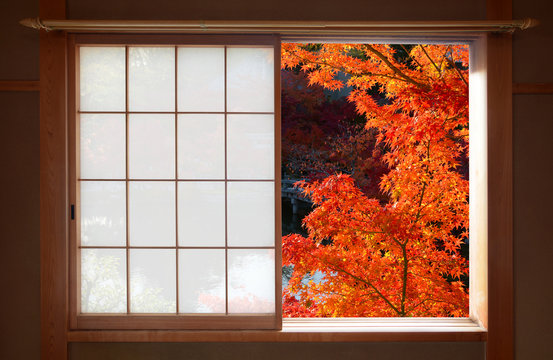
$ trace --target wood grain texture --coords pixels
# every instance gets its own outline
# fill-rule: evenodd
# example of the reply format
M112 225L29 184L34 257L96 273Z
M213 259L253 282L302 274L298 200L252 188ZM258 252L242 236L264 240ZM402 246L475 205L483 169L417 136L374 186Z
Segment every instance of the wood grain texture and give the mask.
M45 18L39 19L27 18L21 21L22 25L36 29L44 29L50 31L58 30L72 32L115 33L119 32L130 33L153 33L196 34L217 33L240 34L263 34L304 35L308 33L312 35L357 35L366 36L382 34L386 35L409 36L416 34L453 34L464 33L505 32L532 27L535 23L530 20L514 20L504 21L500 19L496 20L440 21L369 21L357 22L350 21L340 22L326 21L322 22L318 21L227 21L195 20L191 21L135 20L64 20Z
M40 91L40 81L28 81L8 80L5 81L0 81L0 91Z
M486 18L489 20L506 20L512 18L512 0L486 0Z
M513 91L512 89L513 94L553 94L553 83L513 83Z
M52 32L48 33L42 32L40 36L40 201L41 303L41 360L67 360L67 213L66 120L66 37L64 33ZM65 0L39 0L40 16L65 18Z
M83 314L76 316L76 328L88 330L90 329L99 330L135 330L139 329L150 330L176 330L180 329L209 330L215 329L224 330L258 329L271 330L275 330L275 314L261 315L254 314L248 315L219 315L209 314L201 315L145 314L109 315L101 314L95 315Z
M41 75L40 104L40 225L41 259L41 359L65 359L67 355L66 330L67 310L67 214L66 119L66 85L65 80L66 66L66 40L65 33L41 33L40 42Z
M71 343L69 347L71 359L80 360L96 360L100 359L119 360L149 360L158 359L162 360L183 359L214 360L218 359L231 360L280 360L284 359L295 360L442 360L484 360L485 342L379 342L349 342L345 343L331 342L322 343L318 342L301 343L293 342L229 342L213 343L199 342L201 343Z
M512 129L512 44L511 35L488 35L487 67L488 81L488 255L488 305L488 329L487 360L513 360L514 323L513 300L513 162Z
M244 331L129 331L73 331L68 333L68 342L195 342L244 342L248 343L261 342L331 342L444 342L476 342L485 341L487 333L483 331L466 332L460 331L441 332L435 331L377 331L353 332L317 331L249 331Z
M487 44L488 106L488 298L488 327L487 360L510 360L514 358L514 331L513 280L513 158L512 135L512 35L489 35ZM512 18L512 0L487 0L487 19L491 20Z

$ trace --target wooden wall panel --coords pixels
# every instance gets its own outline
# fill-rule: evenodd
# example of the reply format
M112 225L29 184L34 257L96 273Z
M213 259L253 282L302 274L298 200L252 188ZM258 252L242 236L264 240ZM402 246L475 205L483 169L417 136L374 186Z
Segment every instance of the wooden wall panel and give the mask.
M541 0L513 0L513 18L532 17L537 19L541 22L538 26L521 32L516 32L513 37L513 78L514 82L528 83L553 83L553 71L551 65L551 60L553 56L553 48L551 45L553 42L553 1Z
M513 0L513 17L533 17L541 21L537 27L513 34L513 78L515 82L514 92L521 95L514 95L514 261L515 268L514 285L515 334L514 351L516 360L553 358L553 328L551 324L553 317L553 286L543 284L548 281L549 274L553 273L553 237L551 233L551 215L550 204L553 199L553 189L550 184L553 173L553 162L549 159L553 153L553 143L550 138L553 131L553 72L550 67L553 54L553 2L541 0Z
M38 15L38 2L35 0L21 0L17 1L3 1L0 13L0 42L2 49L0 59L0 80L38 80L39 76L39 52L38 48L39 38L38 32L22 26L17 22L23 18L30 17Z
M254 360L258 359L269 360L304 360L308 359L321 360L333 360L337 359L352 360L444 360L483 360L484 344L479 342L469 343L457 342L459 343L217 343L203 344L199 343L177 344L144 344L122 343L113 344L73 343L70 347L70 355L73 360L95 360L99 359L112 360L162 360L185 359L220 360Z
M515 247L515 325L515 360L532 359L553 359L553 327L551 323L553 316L553 290L549 278L553 271L553 237L551 233L551 205L553 201L553 192L550 181L553 177L553 143L550 138L553 133L553 95L519 95L514 97L514 185L515 221L514 225Z
M334 0L268 0L264 1L252 0L235 0L231 1L209 0L190 0L184 1L164 0L152 1L120 0L116 1L100 0L96 1L78 0L68 0L68 19L136 19L211 20L355 20L461 20L485 18L485 1L475 0L456 1L428 0L409 1L349 0L338 1Z
M40 298L39 294L40 280L39 235L39 148L38 93L20 93L0 92L0 108L3 109L0 124L0 152L2 156L2 166L0 180L1 197L0 218L0 281L2 292L0 299L0 359L38 359L40 355Z

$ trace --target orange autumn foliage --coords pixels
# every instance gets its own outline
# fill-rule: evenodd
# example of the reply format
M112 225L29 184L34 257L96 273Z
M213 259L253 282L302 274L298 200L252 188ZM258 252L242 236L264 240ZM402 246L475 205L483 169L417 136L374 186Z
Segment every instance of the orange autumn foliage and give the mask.
M403 46L356 44L328 44L312 47L299 44L282 44L282 68L299 68L307 74L310 82L331 90L340 89L346 85L353 88L348 98L367 119L366 127L377 130L378 141L388 149L383 156L390 171L380 179L380 188L388 200L384 201L368 198L356 185L349 175L337 174L322 180L298 185L313 202L314 209L303 221L308 237L294 234L283 237L283 263L295 267L284 297L284 316L354 317L413 316L437 317L468 316L468 292L460 278L468 275L468 261L460 255L460 246L468 235L468 180L459 168L468 151L468 47L459 45L427 45ZM386 98L385 102L374 100L375 89ZM320 281L305 280L317 272ZM349 75L345 80L339 73Z

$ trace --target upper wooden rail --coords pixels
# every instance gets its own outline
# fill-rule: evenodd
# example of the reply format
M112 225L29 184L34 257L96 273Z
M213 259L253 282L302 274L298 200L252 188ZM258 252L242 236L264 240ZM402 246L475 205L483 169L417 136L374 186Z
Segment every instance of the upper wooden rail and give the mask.
M513 83L513 94L553 94L553 83Z
M36 29L49 31L58 30L74 32L170 32L196 32L255 33L278 33L284 35L302 34L333 35L405 34L410 35L415 34L440 33L445 34L495 32L512 32L516 30L523 30L537 25L538 21L530 18L519 20L434 21L367 21L363 22L345 21L304 21L300 22L292 21L170 21L148 20L62 20L31 18L27 18L20 21L22 25Z
M40 85L39 81L16 80L0 80L0 91L40 91Z

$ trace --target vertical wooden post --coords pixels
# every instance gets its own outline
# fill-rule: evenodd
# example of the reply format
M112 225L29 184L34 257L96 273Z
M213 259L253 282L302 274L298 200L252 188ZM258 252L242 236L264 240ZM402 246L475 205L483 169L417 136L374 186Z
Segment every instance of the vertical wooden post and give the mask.
M67 196L66 91L66 37L65 32L41 32L40 37L40 248L41 270L41 359L46 360L52 359L61 360L67 359L67 222L68 210ZM40 17L65 19L65 0L40 0Z
M487 360L512 360L514 356L514 308L513 301L514 291L513 282L514 278L513 269L513 176L512 103L512 36L508 34L490 34L487 39L488 109L488 244L488 333ZM512 0L487 0L487 19L492 20L512 18Z

